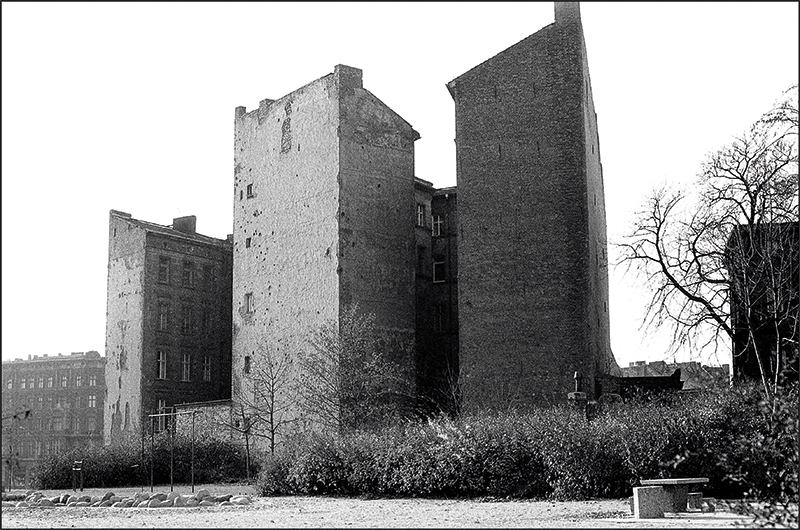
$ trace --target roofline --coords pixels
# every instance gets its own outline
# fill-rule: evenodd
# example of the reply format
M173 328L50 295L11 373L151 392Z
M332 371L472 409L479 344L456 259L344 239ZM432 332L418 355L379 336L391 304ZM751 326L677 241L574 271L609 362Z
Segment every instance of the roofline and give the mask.
M115 210L111 210L110 215L124 221L129 222L142 228L147 232L173 237L199 243L204 243L219 246L230 246L233 244L227 239L221 239L197 233L191 234L177 230L169 226L159 224L134 218L129 214Z

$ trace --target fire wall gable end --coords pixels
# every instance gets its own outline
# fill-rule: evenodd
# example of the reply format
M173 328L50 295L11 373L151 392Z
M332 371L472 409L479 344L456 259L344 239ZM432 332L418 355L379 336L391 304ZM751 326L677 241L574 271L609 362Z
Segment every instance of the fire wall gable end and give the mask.
M340 158L339 175L340 197L339 231L340 287L342 307L357 303L361 310L375 315L377 327L400 338L401 345L396 353L403 358L402 362L412 371L415 322L415 282L414 278L415 228L414 141L420 137L407 122L360 84L360 70L340 65L336 67L340 78L351 82L340 82L339 103L339 144Z
M339 201L338 90L331 75L327 75L277 100L264 100L258 109L248 112L240 106L236 111L234 133L234 225L232 314L233 330L231 380L233 399L250 384L245 369L248 360L268 346L275 353L289 352L293 355L309 346L308 338L328 322L338 320L339 298Z
M119 434L119 428L124 422L125 403L129 403L131 425L135 428L139 426L142 368L144 294L145 230L126 218L112 212L110 219L108 276L107 281L106 350L105 386L106 390L104 413L104 439L109 442Z

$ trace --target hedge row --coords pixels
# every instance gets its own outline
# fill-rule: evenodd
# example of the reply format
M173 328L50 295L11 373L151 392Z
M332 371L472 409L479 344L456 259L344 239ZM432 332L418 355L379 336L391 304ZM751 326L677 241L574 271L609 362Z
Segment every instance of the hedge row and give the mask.
M72 487L72 465L75 460L83 460L84 487L113 487L136 486L150 481L150 458L153 454L153 480L155 484L170 483L170 440L167 433L162 433L155 438L152 451L150 438L146 440L143 459L141 441L132 439L127 443L101 447L88 447L46 457L35 468L33 474L34 487L42 489L63 489ZM201 439L194 442L194 483L232 482L244 480L246 476L245 452L240 446L228 441L216 439ZM191 481L191 438L184 436L175 436L173 451L173 479L175 483L187 483ZM258 467L251 462L251 472Z
M479 497L579 499L627 497L643 478L702 476L711 479L704 493L722 498L739 498L754 488L766 496L787 485L765 476L765 470L782 468L796 440L796 415L794 438L770 436L770 416L759 407L760 396L755 386L732 391L727 389L606 406L591 421L563 406L526 414L482 414L454 420L443 417L422 423L409 422L376 432L354 432L339 436L321 435L308 436L282 453L265 461L257 483L263 495L304 494L451 497ZM786 410L797 410L797 391L781 398ZM798 486L795 470L793 487L795 494Z

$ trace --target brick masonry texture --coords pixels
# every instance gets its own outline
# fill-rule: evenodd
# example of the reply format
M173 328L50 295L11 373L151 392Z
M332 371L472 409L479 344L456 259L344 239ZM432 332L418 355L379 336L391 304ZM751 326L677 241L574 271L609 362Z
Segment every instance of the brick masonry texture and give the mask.
M363 87L361 70L338 64L333 72L277 100L263 100L258 108L248 113L244 107L236 108L234 150L235 178L234 186L233 331L233 394L247 391L251 382L244 372L245 357L266 351L279 355L286 353L296 360L299 352L311 347L309 340L325 323L337 322L343 308L352 304L375 315L377 328L400 338L397 359L412 371L415 309L414 294L414 212L413 143L419 136L411 126ZM301 376L296 361L292 378Z
M146 414L155 412L160 400L168 408L180 403L230 398L231 330L231 295L232 267L230 242L194 233L193 221L188 232L135 219L128 214L112 210L110 216L108 289L106 336L106 379L107 395L104 424L106 441L110 442L128 433L138 433ZM158 374L158 351L166 355L165 374Z
M459 203L458 248L459 276L459 334L464 407L522 405L561 402L574 385L573 372L579 371L583 379L583 390L593 395L595 375L616 370L609 342L607 266L605 248L605 213L596 119L591 98L587 59L577 3L556 3L556 23L549 25L447 84L456 105L457 178Z

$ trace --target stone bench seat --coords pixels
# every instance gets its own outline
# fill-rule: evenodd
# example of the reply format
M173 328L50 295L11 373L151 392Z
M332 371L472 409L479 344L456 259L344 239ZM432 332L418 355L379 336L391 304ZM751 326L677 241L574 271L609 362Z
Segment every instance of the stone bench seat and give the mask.
M676 513L688 511L688 495L690 486L703 484L709 482L709 478L700 477L696 478L674 478L641 480L642 486L661 486L667 499L665 510Z

